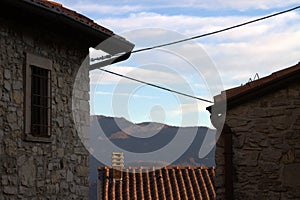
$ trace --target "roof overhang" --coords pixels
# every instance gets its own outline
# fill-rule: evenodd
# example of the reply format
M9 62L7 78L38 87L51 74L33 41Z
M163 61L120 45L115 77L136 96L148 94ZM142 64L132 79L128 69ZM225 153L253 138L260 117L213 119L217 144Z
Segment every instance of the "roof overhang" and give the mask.
M237 106L241 105L245 103L262 97L263 96L282 88L286 87L286 85L295 81L300 81L300 61L299 63L291 67L275 72L270 75L260 79L253 81L241 86L223 91L218 95L214 96L214 104L206 108L211 114L211 121L213 125L217 128L220 124L224 125L226 116L224 112L226 112L231 109ZM223 105L226 104L226 110L224 110Z
M126 52L126 56L123 56L117 59L114 59L112 63L119 62L126 59L130 56L130 53L134 47L134 44L128 41L124 38L115 34L110 30L97 24L90 19L74 11L64 7L61 4L49 1L41 0L1 0L0 4L2 16L6 14L10 17L20 20L24 23L30 25L30 23L38 22L41 24L57 27L60 32L71 35L75 37L80 38L85 42L87 53L89 47L95 47L105 40L109 40L109 45L101 46L102 50L112 55L116 55L123 52Z
M275 72L270 75L260 79L253 81L241 86L223 91L222 90L221 94L214 97L214 105L206 108L211 113L212 107L216 107L220 104L226 101L227 105L227 110L244 103L251 100L262 97L262 96L279 89L284 87L284 86L292 81L296 80L300 80L300 61L299 63L291 67Z

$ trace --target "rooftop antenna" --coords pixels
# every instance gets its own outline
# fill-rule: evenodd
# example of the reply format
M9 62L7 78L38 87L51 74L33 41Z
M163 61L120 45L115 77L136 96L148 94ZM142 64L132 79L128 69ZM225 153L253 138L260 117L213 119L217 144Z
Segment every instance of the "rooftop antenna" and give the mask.
M250 83L251 82L259 79L259 76L257 72L254 77L253 78L253 79L250 77L247 83ZM242 83L242 85L243 85L243 84Z

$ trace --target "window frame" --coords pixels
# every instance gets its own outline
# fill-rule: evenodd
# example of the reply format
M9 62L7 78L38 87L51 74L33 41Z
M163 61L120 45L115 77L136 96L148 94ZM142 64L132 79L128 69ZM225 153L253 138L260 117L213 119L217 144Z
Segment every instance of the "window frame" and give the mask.
M52 60L35 55L28 53L26 53L26 58L25 81L25 91L24 98L25 106L24 121L25 125L24 129L25 135L24 133L24 138L26 141L45 142L52 142L53 138L51 129L52 125L52 90L51 81L52 83L52 72L53 64ZM31 124L32 126L31 119L31 113L32 99L31 101L32 93L32 66L43 69L48 70L48 91L47 97L49 97L48 100L48 104L49 110L47 114L48 114L48 124L49 126L48 131L48 135L46 136L41 136L33 135L31 132Z

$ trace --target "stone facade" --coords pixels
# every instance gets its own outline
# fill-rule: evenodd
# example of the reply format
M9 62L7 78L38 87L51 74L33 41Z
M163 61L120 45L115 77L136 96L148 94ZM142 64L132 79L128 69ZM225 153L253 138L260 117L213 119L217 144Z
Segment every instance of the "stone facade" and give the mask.
M34 26L30 27L23 25L16 21L0 18L0 100L0 200L29 199L88 199L89 154L81 142L73 119L72 108L72 98L74 82L81 63L88 53L88 46L82 41L71 39L56 32ZM53 69L51 73L52 95L52 133L51 141L46 143L25 141L23 138L24 134L24 88L26 53L30 53L51 60L53 64ZM80 105L74 105L76 110L84 114L78 119L82 124L86 132L89 125L89 106L88 102L89 96L89 79L88 70L81 70L82 81L75 95Z
M226 123L231 129L232 134L233 190L234 199L300 199L300 120L300 78L283 85L275 90L249 101L240 104L227 110ZM225 136L222 134L217 144L216 153L216 187L218 199L224 199L225 185L224 175L226 172L224 166L224 140Z

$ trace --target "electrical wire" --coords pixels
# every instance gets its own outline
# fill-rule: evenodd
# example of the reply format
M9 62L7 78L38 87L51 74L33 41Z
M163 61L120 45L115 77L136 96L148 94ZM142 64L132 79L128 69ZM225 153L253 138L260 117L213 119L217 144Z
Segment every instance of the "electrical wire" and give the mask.
M150 47L135 50L131 52L131 54L154 49L162 47L176 44L204 37L212 35L223 32L240 27L260 21L270 18L299 9L300 7L300 6L296 6L296 7L279 12L272 14L259 18L239 24L222 29L215 31L203 34L180 40L162 44ZM143 81L130 77L120 74L107 70L100 68L98 69L102 71L108 73L128 79L134 81L150 86L158 88L164 90L191 98L210 103L214 103L212 101L187 94L173 90L157 85Z
M99 70L118 76L137 82L150 86L164 90L174 93L176 93L180 95L195 99L206 102L210 103L214 103L212 101L202 98L201 98L187 94L180 92L167 88L157 85L143 81L130 77L107 70L103 69L104 68L99 68Z
M202 37L206 37L207 36L212 35L223 32L233 29L243 26L260 21L277 16L282 14L287 13L300 8L300 6L296 6L296 7L279 12L272 14L259 18L249 21L239 24L229 27L215 31L203 34L180 40L167 43L145 48L135 50L130 53L136 53L144 51L146 51L162 47L176 44L184 42L191 40L197 39Z

